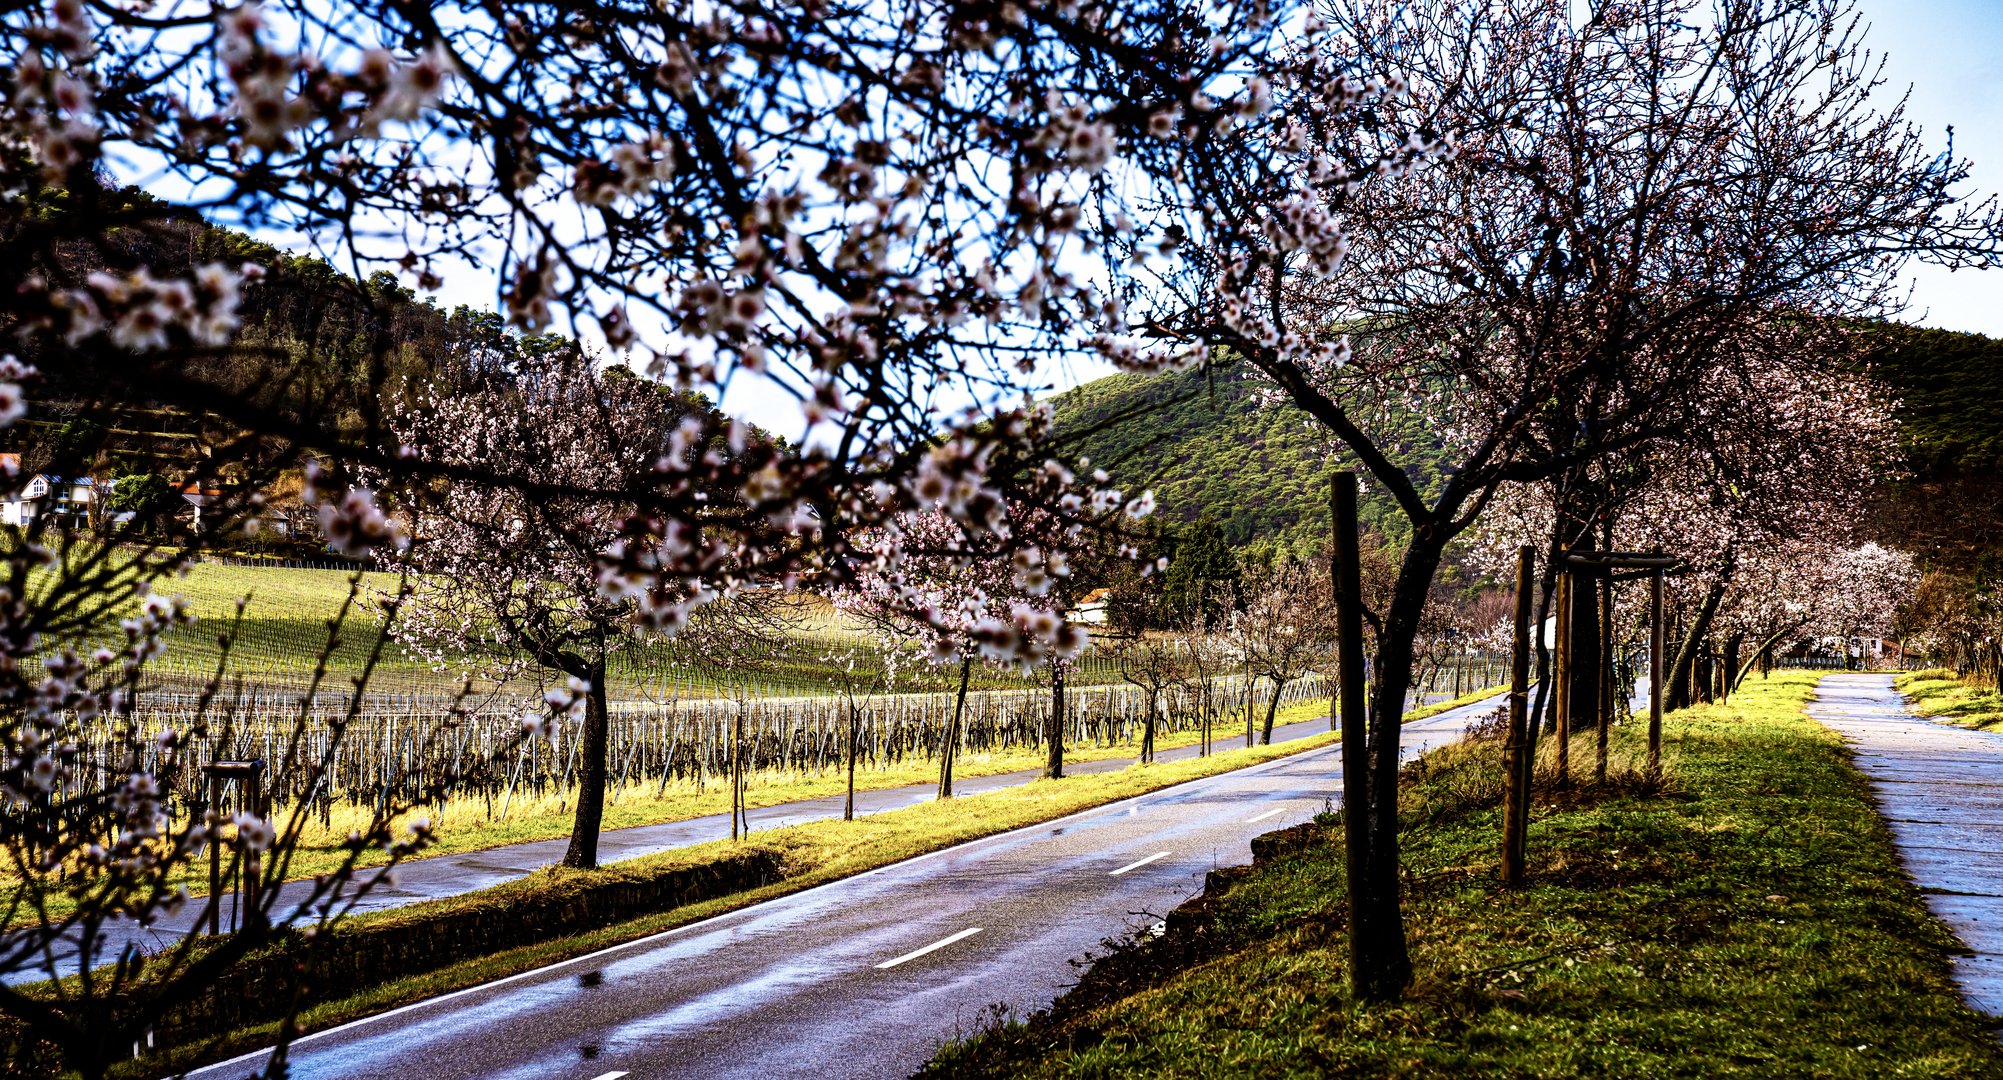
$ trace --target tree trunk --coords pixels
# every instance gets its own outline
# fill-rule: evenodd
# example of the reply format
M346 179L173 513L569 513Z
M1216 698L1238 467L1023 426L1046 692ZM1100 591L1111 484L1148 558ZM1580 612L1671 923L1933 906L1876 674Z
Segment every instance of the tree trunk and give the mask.
M1568 655L1570 726L1575 733L1583 730L1587 724L1598 725L1604 663L1601 653L1602 636L1599 597L1601 580L1598 575L1576 572L1570 591L1570 651Z
M1138 761L1142 764L1151 764L1154 756L1154 749L1158 696L1151 692L1145 717L1143 739Z
M1363 865L1365 879L1351 902L1357 947L1352 981L1358 996L1371 1000L1393 1000L1411 983L1412 969L1403 925L1399 853L1398 779L1403 706L1412 683L1415 644L1421 616L1445 545L1434 529L1423 526L1415 529L1378 636L1374 680L1370 692L1368 853Z
M1501 864L1502 885L1511 888L1520 886L1525 873L1528 799L1532 763L1528 760L1528 732L1529 625L1531 616L1531 580L1534 573L1534 551L1528 544L1519 548L1512 622L1512 641L1508 705L1508 725L1504 750L1503 840Z
M1554 680L1550 677L1555 659L1545 637L1545 624L1552 620L1557 599L1557 579L1562 560L1563 541L1555 526L1547 549L1544 569L1540 575L1537 606L1531 633L1535 672L1533 680L1535 687L1528 724L1530 760L1535 760L1535 747L1541 733L1556 731Z
M849 708L849 723L846 770L846 794L843 821L854 821L855 793L855 777L859 752L860 722L860 709L851 701Z
M1598 638L1598 722L1596 726L1595 783L1603 787L1607 783L1610 727L1616 712L1613 631L1613 583L1611 575L1595 577L1593 591L1598 598L1599 631ZM1603 550L1611 550L1611 543L1603 541Z
M973 660L971 656L963 657L954 710L941 750L940 774L937 799L947 799L953 797L952 783L954 762Z
M731 823L730 838L734 841L740 838L741 807L743 787L741 782L743 743L743 707L740 701L729 727L732 739L728 760L728 779L731 791Z
M579 797L571 837L562 864L567 867L586 869L596 868L599 835L602 821L608 766L609 723L607 710L604 663L602 657L585 674L588 684L586 717L583 739Z
M1404 716L1404 698L1412 686L1412 646L1418 637L1418 623L1448 538L1432 525L1415 526L1380 630L1368 706L1370 726L1366 748L1347 724L1343 731L1342 776L1350 884L1350 989L1363 1000L1395 1000L1412 981L1412 960L1404 939L1404 911L1398 874L1398 737ZM1362 661L1360 634L1360 579L1356 517L1356 478L1343 472L1334 484L1334 524L1336 528L1336 589L1340 603L1351 610L1341 618L1352 640L1341 645L1345 687L1354 687ZM1354 722L1361 710L1344 707L1344 718ZM1368 809L1368 822L1355 822L1357 809ZM1368 785L1368 791L1354 791L1351 785ZM1356 759L1365 748L1369 763Z
M1271 745L1276 714L1284 691L1284 682L1275 677L1275 683L1263 724L1261 741L1262 745Z
M1254 705L1255 679L1249 663L1244 672L1243 691L1245 706L1245 749L1254 746L1255 732L1255 709ZM1332 732L1336 729L1335 713L1332 707L1330 718Z
M1714 579L1682 641L1667 679L1668 709L1684 708L1693 703L1692 678L1698 655L1703 648L1719 606L1730 581L1731 566L1728 560L1726 568Z
M1729 703L1731 693L1738 685L1742 674L1740 658L1745 636L1744 631L1736 631L1727 638L1722 655L1723 670L1720 685L1720 697L1723 702Z
M1064 668L1066 661L1054 658L1051 663L1052 691L1052 706L1047 728L1047 758L1043 776L1047 779L1058 779L1063 778L1065 694L1066 685Z

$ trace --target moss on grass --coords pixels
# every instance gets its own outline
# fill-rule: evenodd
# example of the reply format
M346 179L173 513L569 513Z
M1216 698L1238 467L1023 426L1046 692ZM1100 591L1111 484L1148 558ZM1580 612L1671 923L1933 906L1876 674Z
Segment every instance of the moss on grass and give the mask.
M1417 980L1403 1002L1361 1005L1346 993L1342 861L1336 836L1324 829L1295 852L1242 873L1192 907L1166 937L1119 955L1051 1013L948 1048L930 1067L940 1076L1984 1077L2003 1076L2003 1051L1989 1022L1960 1003L1948 975L1955 939L1932 918L1898 864L1886 830L1838 738L1800 712L1817 675L1791 672L1753 681L1730 703L1674 713L1668 728L1668 790L1656 795L1632 773L1639 725L1616 729L1614 778L1605 790L1540 788L1530 837L1531 883L1515 893L1497 887L1496 743L1478 740L1435 751L1407 773L1407 917Z
M1921 715L1976 729L1988 729L2003 723L2003 694L1991 687L1980 686L1974 679L1962 676L1948 669L1933 669L1897 675L1894 685L1907 699L1913 710Z

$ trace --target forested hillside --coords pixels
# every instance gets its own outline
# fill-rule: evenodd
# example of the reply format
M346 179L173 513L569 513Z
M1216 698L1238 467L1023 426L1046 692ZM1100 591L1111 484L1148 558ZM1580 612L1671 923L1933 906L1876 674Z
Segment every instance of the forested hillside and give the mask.
M1977 592L1987 592L2003 557L2003 343L1977 334L1900 327L1873 358L1873 370L1896 397L1903 471L1889 487L1885 523L1891 542L1920 556L1926 568L1971 575Z
M1264 404L1258 398L1258 380L1239 363L1213 369L1152 376L1123 374L1106 377L1070 390L1056 398L1057 429L1068 445L1114 475L1124 485L1152 486L1165 524L1185 527L1206 514L1217 520L1233 545L1255 549L1311 550L1320 544L1329 523L1327 477L1344 462L1335 440L1298 408L1288 403ZM1417 418L1405 417L1406 438L1391 452L1410 467L1424 491L1438 482L1441 456L1436 442ZM1362 512L1367 525L1391 537L1403 533L1403 520L1391 501L1366 482Z

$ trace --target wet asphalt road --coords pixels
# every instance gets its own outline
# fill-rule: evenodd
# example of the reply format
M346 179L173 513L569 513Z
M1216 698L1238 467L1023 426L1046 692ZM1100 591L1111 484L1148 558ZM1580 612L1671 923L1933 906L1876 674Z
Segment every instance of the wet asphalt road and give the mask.
M947 1039L977 1030L996 1009L1019 1015L1047 1004L1077 980L1075 962L1103 949L1104 941L1145 931L1200 888L1208 870L1249 862L1251 837L1310 819L1340 788L1339 750L1332 746L1180 786L907 861L611 949L438 998L304 1038L291 1049L291 1076L299 1078L407 1077L416 1080L480 1077L652 1080L666 1077L840 1078L908 1075ZM1407 751L1450 740L1500 702L1489 701L1404 726ZM265 1062L262 1051L194 1074L207 1077L244 1076Z

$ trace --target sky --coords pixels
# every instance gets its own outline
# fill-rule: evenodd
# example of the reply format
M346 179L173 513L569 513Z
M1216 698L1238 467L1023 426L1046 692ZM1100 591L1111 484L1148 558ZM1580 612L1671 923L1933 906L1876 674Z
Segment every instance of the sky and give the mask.
M1944 148L1947 126L1953 125L1956 155L1971 161L1973 186L1986 191L2003 191L2003 0L1858 0L1859 13L1871 24L1867 42L1886 54L1884 94L1900 94L1910 88L1909 118L1924 129L1930 148ZM2003 338L2003 270L1949 272L1937 267L1921 266L1911 272L1911 304L1899 317L1904 321Z

